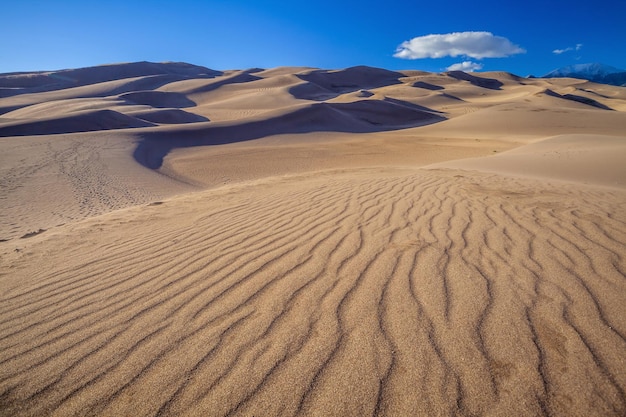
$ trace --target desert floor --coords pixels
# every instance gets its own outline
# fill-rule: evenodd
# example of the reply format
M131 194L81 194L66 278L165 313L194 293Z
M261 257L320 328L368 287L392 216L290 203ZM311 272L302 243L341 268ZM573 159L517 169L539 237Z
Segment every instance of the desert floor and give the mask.
M0 74L0 415L13 416L193 416L251 415L388 416L626 416L626 89L579 80L522 78L506 73L431 73L358 67L332 71L298 67L219 72L187 64L145 62L51 72Z

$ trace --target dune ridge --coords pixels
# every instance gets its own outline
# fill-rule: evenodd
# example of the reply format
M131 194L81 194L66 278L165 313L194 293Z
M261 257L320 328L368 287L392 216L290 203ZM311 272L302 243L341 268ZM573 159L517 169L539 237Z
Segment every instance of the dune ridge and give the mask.
M435 123L443 119L440 115L409 106L386 101L363 100L349 103L318 103L308 106L302 106L290 112L272 113L276 117L266 116L262 118L258 117L248 122L228 123L211 125L199 124L180 129L174 138L170 132L163 131L144 134L134 153L136 161L154 170L160 168L164 158L174 149L180 148L233 143L282 134L298 134L314 132L334 132L367 133L393 130Z
M362 66L335 70L295 67L217 71L182 63L135 63L51 72L0 75L0 416L358 416L436 415L483 416L622 416L626 414L626 167L626 89L573 79L533 79L502 72L485 73L393 71Z
M163 75L169 75L189 77L214 77L222 73L204 67L183 63L176 63L172 62L166 63L136 62L134 63L112 64L93 67L52 71L27 72L0 74L0 92L10 95L49 91L70 88L122 79Z
M9 136L20 136L43 135L105 130L135 128L153 126L153 124L109 109L79 112L63 117L47 118L37 119L36 121L18 122L10 122L0 127L0 135Z

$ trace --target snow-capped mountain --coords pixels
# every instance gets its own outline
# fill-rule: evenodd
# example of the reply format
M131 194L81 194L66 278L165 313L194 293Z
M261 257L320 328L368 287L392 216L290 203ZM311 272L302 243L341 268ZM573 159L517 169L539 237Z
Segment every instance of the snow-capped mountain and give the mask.
M626 70L620 69L599 63L589 63L585 64L577 64L564 67L554 70L543 76L542 78L567 77L585 79L595 82L622 86L626 85Z

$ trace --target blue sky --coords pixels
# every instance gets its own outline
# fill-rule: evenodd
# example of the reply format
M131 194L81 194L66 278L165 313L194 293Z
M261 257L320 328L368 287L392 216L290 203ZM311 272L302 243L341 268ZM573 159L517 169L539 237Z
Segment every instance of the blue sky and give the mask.
M417 69L438 72L464 62L467 69L510 71L519 75L542 75L555 68L576 63L598 62L626 69L626 0L542 0L424 1L368 0L268 1L260 0L188 1L119 1L53 1L16 0L3 3L0 30L0 72L47 70L136 61L183 61L220 70L259 67L266 68L284 65L335 68L364 65L395 69ZM510 42L502 57L486 57L472 49L480 44L502 46L504 41ZM398 49L403 43L416 38L412 45L422 52L411 51L408 42L401 54ZM433 56L449 53L445 57L408 59L396 57ZM465 49L454 49L462 38ZM438 37L424 38L428 35L443 35ZM444 48L438 55L435 48ZM448 56L455 50L458 56Z

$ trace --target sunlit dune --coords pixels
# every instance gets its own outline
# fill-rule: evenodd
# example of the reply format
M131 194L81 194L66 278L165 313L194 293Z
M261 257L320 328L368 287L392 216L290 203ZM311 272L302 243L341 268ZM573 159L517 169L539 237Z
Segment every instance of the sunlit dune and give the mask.
M0 416L211 416L234 415L392 416L469 415L626 416L626 89L579 80L525 78L503 72L486 73L395 71L361 66L335 70L294 67L221 71L186 64L146 62L37 73L0 74Z

